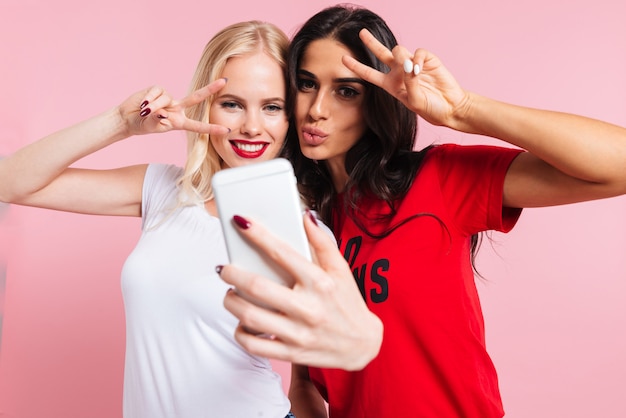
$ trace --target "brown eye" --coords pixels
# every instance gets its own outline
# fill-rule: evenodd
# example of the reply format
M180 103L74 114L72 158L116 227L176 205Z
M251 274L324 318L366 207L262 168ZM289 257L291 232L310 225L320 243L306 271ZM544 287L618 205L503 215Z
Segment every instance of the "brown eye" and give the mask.
M306 79L299 79L297 83L298 89L298 90L303 91L305 91L315 89L316 85L315 84L312 80Z
M352 98L357 96L361 94L360 93L359 91L353 88L349 87L340 87L338 90L339 97L340 96L344 98Z

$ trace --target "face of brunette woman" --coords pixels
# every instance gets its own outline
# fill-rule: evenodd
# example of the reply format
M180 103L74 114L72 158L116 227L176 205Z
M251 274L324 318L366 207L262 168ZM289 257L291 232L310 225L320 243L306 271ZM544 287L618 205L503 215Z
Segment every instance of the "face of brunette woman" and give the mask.
M217 94L210 107L210 122L230 128L230 133L222 136L211 135L211 143L223 161L222 168L234 167L275 158L283 147L288 127L288 122L285 110L285 101L286 85L282 68L276 61L263 52L259 51L245 56L229 58L221 76L228 79L227 83Z
M354 56L341 42L331 39L320 39L310 43L304 52L298 70L298 89L295 113L297 128L301 150L306 157L315 160L326 160L333 176L345 172L345 156L348 150L353 147L366 131L367 127L364 116L363 107L366 86L364 81L342 63L342 55Z

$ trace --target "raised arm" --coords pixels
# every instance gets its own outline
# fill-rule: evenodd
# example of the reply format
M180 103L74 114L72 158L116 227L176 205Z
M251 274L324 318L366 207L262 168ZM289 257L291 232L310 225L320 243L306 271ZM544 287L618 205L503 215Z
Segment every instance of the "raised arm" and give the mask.
M211 133L224 133L226 128L191 120L185 116L184 109L199 102L223 87L225 80L219 80L179 101L174 100L160 87L152 87L135 93L118 106L94 117L52 134L22 148L0 162L0 201L29 206L90 214L140 216L141 191L146 165L141 165L108 170L93 170L68 168L82 158L116 142L134 135L166 132L175 129L181 129Z
M528 207L549 206L610 197L626 193L626 128L586 117L565 113L518 106L497 101L464 90L436 56L423 48L411 53L404 47L398 46L391 51L375 39L367 30L363 30L360 37L372 52L390 67L391 71L385 74L363 65L348 56L344 58L345 65L364 79L386 90L427 121L463 132L494 137L528 151L514 160L505 180L503 205L514 207Z

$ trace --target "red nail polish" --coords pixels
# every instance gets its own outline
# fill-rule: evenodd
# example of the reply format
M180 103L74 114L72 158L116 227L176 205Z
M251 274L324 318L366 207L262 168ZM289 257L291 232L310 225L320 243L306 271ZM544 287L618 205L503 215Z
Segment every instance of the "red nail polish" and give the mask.
M236 216L233 216L233 220L236 224L238 226L242 229L248 229L250 226L251 225L249 221L248 221L244 218L238 215L234 215Z
M216 274L220 274L223 268L223 265L217 265L215 268L215 271L218 273Z
M140 106L140 109L142 109L148 105L148 101L146 100L142 102Z
M140 116L143 117L147 116L149 113L150 115L151 109L147 108L145 109L140 112Z
M318 224L317 220L313 214L308 208L306 211L311 221L317 226L318 226Z

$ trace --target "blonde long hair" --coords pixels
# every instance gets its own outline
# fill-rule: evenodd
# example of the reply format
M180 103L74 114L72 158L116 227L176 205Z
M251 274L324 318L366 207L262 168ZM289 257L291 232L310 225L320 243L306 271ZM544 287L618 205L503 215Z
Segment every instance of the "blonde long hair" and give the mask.
M203 87L220 78L226 64L230 58L243 56L258 51L263 51L280 65L286 77L286 57L289 40L286 34L276 26L270 23L253 20L233 24L219 31L207 44L204 49L192 80L189 91L191 92ZM183 175L179 180L182 204L194 204L207 201L213 198L213 192L211 184L212 177L221 167L221 161L219 156L209 140L209 135L187 132L188 144L187 159ZM189 118L206 122L210 121L209 110L215 96L211 96L207 100L188 109L186 113Z

